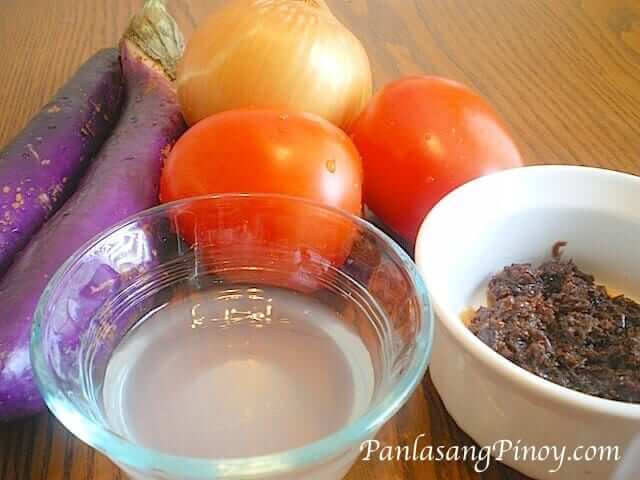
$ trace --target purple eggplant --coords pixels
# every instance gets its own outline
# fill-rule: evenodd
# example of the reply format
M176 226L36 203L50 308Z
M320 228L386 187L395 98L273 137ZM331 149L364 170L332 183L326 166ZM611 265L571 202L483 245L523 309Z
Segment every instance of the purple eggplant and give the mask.
M93 236L127 217L157 204L160 172L164 157L185 128L171 79L175 63L183 48L182 36L159 0L148 0L143 9L133 20L120 46L121 61L125 79L126 100L119 122L82 179L77 190L58 212L47 222L19 255L0 283L0 418L5 420L29 415L43 409L43 403L35 383L28 353L32 317L38 300L48 281L68 257ZM87 284L88 297L85 305L77 305L76 315L60 328L70 348L75 348L93 312L102 301L104 290ZM115 275L110 265L94 267L104 276ZM103 278L99 275L93 280L103 284Z
M123 99L123 78L117 49L112 48L100 51L87 61L28 124L23 130L0 154L0 273L5 271L18 251L22 249L34 233L61 206L77 184L77 179L111 132L118 117Z

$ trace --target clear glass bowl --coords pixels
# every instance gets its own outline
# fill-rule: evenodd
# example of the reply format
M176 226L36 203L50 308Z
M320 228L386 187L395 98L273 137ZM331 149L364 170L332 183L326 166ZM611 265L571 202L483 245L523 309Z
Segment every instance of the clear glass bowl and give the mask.
M404 404L423 376L428 363L433 336L433 316L426 289L410 257L379 229L358 217L308 201L277 195L234 194L195 198L156 207L127 220L89 242L60 268L43 294L36 309L31 344L31 355L37 381L48 407L72 433L113 460L134 479L342 479L357 458L363 441L373 438L382 425ZM309 295L346 314L340 316L361 339L371 358L375 380L372 400L364 413L335 432L299 448L247 458L190 458L177 456L140 445L117 433L105 416L102 390L107 364L120 340L151 310L176 292L198 292L221 282L280 286ZM352 308L371 313L367 315L347 315Z

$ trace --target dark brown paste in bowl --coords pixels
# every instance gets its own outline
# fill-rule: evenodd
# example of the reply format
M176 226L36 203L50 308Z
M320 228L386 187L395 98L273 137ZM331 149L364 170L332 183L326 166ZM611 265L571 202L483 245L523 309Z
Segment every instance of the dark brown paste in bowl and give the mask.
M475 312L469 327L476 336L495 351L519 366L549 381L588 394L613 400L640 403L640 305L622 295L610 296L605 288L594 283L594 277L579 270L573 262L556 259L535 267L530 264L515 264L505 268L491 279L488 288L488 307L481 307Z

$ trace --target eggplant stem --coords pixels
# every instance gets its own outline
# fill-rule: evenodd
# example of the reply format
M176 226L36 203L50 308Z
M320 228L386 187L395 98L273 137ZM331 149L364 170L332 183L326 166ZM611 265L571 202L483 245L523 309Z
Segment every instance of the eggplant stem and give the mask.
M133 16L127 29L124 34L123 39L131 42L144 54L159 65L171 80L175 80L176 76L177 63L181 57L184 50L184 38L175 20L166 9L166 0L146 0L141 10Z

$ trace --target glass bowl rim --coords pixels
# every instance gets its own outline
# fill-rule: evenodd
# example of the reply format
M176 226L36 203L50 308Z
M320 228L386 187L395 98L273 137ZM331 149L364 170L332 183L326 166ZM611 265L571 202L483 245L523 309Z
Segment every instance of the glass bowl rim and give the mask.
M68 430L84 442L126 468L141 471L152 471L179 477L187 475L190 479L232 478L239 476L246 478L280 474L307 467L339 455L373 436L406 401L423 377L430 357L434 334L434 315L428 291L413 261L405 251L385 233L367 220L340 209L311 200L287 195L263 193L225 193L192 197L158 205L133 215L93 237L68 258L52 277L40 298L35 311L30 341L30 352L35 380L46 404L51 411ZM173 209L204 201L222 201L243 198L261 198L297 202L346 218L381 240L388 252L406 272L414 290L419 307L418 312L422 318L420 329L416 334L416 346L410 362L393 386L374 407L340 429L311 443L292 449L258 456L214 459L177 456L142 446L129 441L102 425L87 418L77 410L67 395L58 388L45 361L43 351L39 346L42 340L41 326L45 309L55 289L78 261L100 242L117 232L143 219L153 217Z

